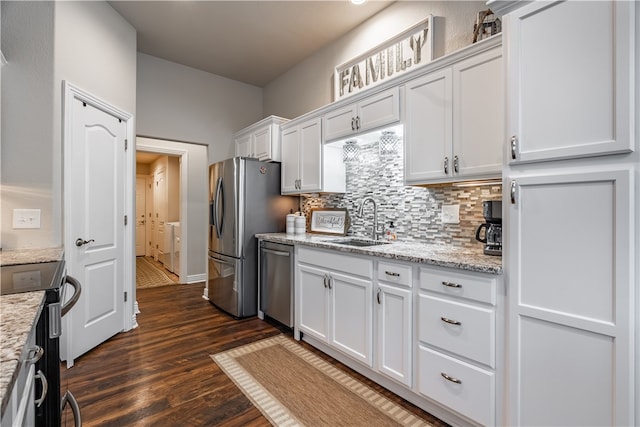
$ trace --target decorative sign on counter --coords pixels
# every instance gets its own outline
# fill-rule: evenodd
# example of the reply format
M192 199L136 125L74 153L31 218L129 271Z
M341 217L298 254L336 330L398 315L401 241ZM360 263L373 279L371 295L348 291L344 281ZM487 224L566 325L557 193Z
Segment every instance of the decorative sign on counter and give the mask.
M386 79L396 76L429 63L433 58L433 16L429 15L428 17L400 34L357 57L336 67L334 78L334 101L343 98L380 83Z
M319 208L311 210L310 229L311 233L325 234L346 235L349 224L349 218L347 210L343 208Z

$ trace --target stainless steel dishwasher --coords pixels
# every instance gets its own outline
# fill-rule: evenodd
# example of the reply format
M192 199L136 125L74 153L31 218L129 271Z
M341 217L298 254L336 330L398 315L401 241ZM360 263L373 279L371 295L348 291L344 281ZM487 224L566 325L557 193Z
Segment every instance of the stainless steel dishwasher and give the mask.
M293 246L270 242L260 241L260 296L259 309L266 315L278 321L288 327L293 327L294 319L294 257Z

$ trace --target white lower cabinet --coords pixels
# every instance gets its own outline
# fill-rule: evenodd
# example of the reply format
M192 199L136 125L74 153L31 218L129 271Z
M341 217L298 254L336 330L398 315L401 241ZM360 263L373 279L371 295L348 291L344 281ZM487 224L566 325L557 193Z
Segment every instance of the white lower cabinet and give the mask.
M300 248L297 258L297 276L296 285L298 322L297 326L300 332L307 334L325 343L367 366L372 366L373 306L372 261L358 257L345 257L337 253Z
M377 341L375 357L375 367L379 372L408 387L412 387L412 326L413 320L412 299L412 269L409 265L378 262L378 278L376 294L376 330L375 337Z
M517 170L511 170L512 200L507 206L507 224L509 231L507 264L510 272L509 301L510 423L521 425L634 425L634 408L639 403L633 392L638 372L634 375L634 325L638 324L633 310L634 286L631 271L638 258L634 254L633 231L636 218L630 196L634 191L634 170L612 166L610 170L592 171L580 166L565 165L554 168L550 166L536 174L517 174ZM547 236L554 236L553 244L549 244Z
M301 333L307 341L411 402L451 424L497 425L503 423L502 409L505 356L497 350L504 347L504 292L501 275L470 272L451 268L429 267L419 264L299 246L296 259L296 334Z
M420 393L483 425L495 425L495 417L496 397L495 388L496 384L494 372L480 368L474 365L441 353L421 344L418 347L418 375L417 386Z
M501 315L497 305L502 296L500 276L478 273L470 273L446 269L421 267L419 279L417 349L417 389L419 393L448 407L475 422L484 425L495 425L498 412L497 403L497 372L501 370L503 357L498 358L496 353L503 332L496 319Z

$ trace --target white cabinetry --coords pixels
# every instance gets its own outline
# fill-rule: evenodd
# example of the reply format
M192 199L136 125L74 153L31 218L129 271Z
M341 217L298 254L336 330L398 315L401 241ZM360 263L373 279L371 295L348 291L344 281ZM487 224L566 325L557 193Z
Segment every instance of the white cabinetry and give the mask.
M410 184L459 181L465 179L481 179L501 177L504 112L503 99L504 87L502 65L502 49L498 38L486 40L482 45L469 47L458 54L447 66L410 81L405 86L405 181Z
M35 344L35 327L30 333L17 366L18 372L9 396L5 397L8 401L4 410L0 424L3 427L12 427L19 426L30 427L35 425L35 380L45 381L44 376L39 370L36 375L35 364L42 355L40 347Z
M634 2L575 2L535 2L508 15L505 29L507 36L505 46L508 59L508 99L509 107L508 134L512 141L509 157L511 163L551 160L627 152L633 150L632 127L634 65L633 60ZM584 32L580 28L599 28L594 32Z
M281 161L280 129L280 125L287 122L287 119L274 116L270 116L238 132L234 135L235 151L235 156L256 158L262 161Z
M179 200L180 184L180 161L178 157L170 156L162 156L153 162L151 166L153 178L153 210L151 217L153 233L152 239L152 252L155 260L165 263L165 259L168 248L165 248L165 226L166 222L180 221L180 204Z
M378 266L376 298L377 305L376 312L376 369L380 372L401 383L408 387L412 386L413 373L412 364L413 313L412 306L412 267L408 265L388 262L378 262Z
M497 409L497 362L496 353L498 332L496 302L500 284L498 276L475 273L464 273L442 269L422 267L420 271L420 291L418 299L417 390L425 396L442 403L471 420L486 425L495 425Z
M510 305L511 344L510 351L511 425L634 425L633 416L634 361L633 334L633 258L632 175L630 170L617 170L588 172L580 168L565 168L560 171L513 176L513 204L508 205L508 264L511 290Z
M505 164L505 223L504 260L509 291L508 404L507 425L639 425L638 400L638 263L638 172L637 120L638 70L638 2L534 2L515 9L504 17L507 59L507 97L508 133L504 139L513 138ZM584 27L598 27L598 34L581 32Z
M349 104L345 106L329 110L324 116L324 141L331 141L384 126L399 122L400 118L399 97L399 87L392 87L392 88L365 98L356 103Z
M295 194L315 192L344 192L346 184L345 179L345 171L341 156L341 149L322 149L321 117L300 120L300 122L292 121L282 128L281 137L282 146L281 183L281 194ZM325 168L332 172L324 173Z
M298 327L301 332L308 334L338 350L352 358L368 366L372 366L373 303L372 292L372 281L373 261L358 257L343 257L342 254L304 248L300 248L297 256L298 268L298 275L296 279L296 289L297 303L295 312L298 317Z

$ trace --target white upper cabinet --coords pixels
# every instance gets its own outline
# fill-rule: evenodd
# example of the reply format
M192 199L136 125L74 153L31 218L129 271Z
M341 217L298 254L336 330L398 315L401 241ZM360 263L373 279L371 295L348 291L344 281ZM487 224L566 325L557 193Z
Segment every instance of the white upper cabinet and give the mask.
M324 116L324 141L327 142L346 137L362 132L399 122L400 118L399 97L399 87L392 87L392 88L365 98L356 103L354 103L335 109L329 110Z
M453 152L453 174L457 177L500 177L503 157L504 127L504 86L502 52L502 48L496 48L461 61L453 65Z
M410 80L405 86L405 183L412 184L451 182L472 179L500 178L501 174L504 133L504 85L501 47L498 39L493 39L494 48L486 49L487 45L472 46L449 64L423 76Z
M337 148L330 148L322 149L322 121L320 117L305 119L299 123L295 120L284 126L281 133L282 147L281 182L281 194L294 194L320 192L344 192L346 186L344 165L342 161L342 150Z
M505 30L508 34L505 44L505 51L509 58L507 70L509 112L508 117L509 158L511 163L551 160L628 152L633 150L631 113L633 109L632 87L633 73L632 51L633 37L633 2L622 1L606 2L602 1L584 2L569 1L565 2L535 2L510 13L505 21Z
M270 116L234 134L235 156L242 157L251 157L263 161L281 161L280 125L287 122L289 120L274 116Z
M407 83L405 94L406 98L405 129L405 182L410 183L417 183L434 179L446 178L449 174L445 170L445 162L449 162L452 142L452 112L451 69L447 68L419 78Z

